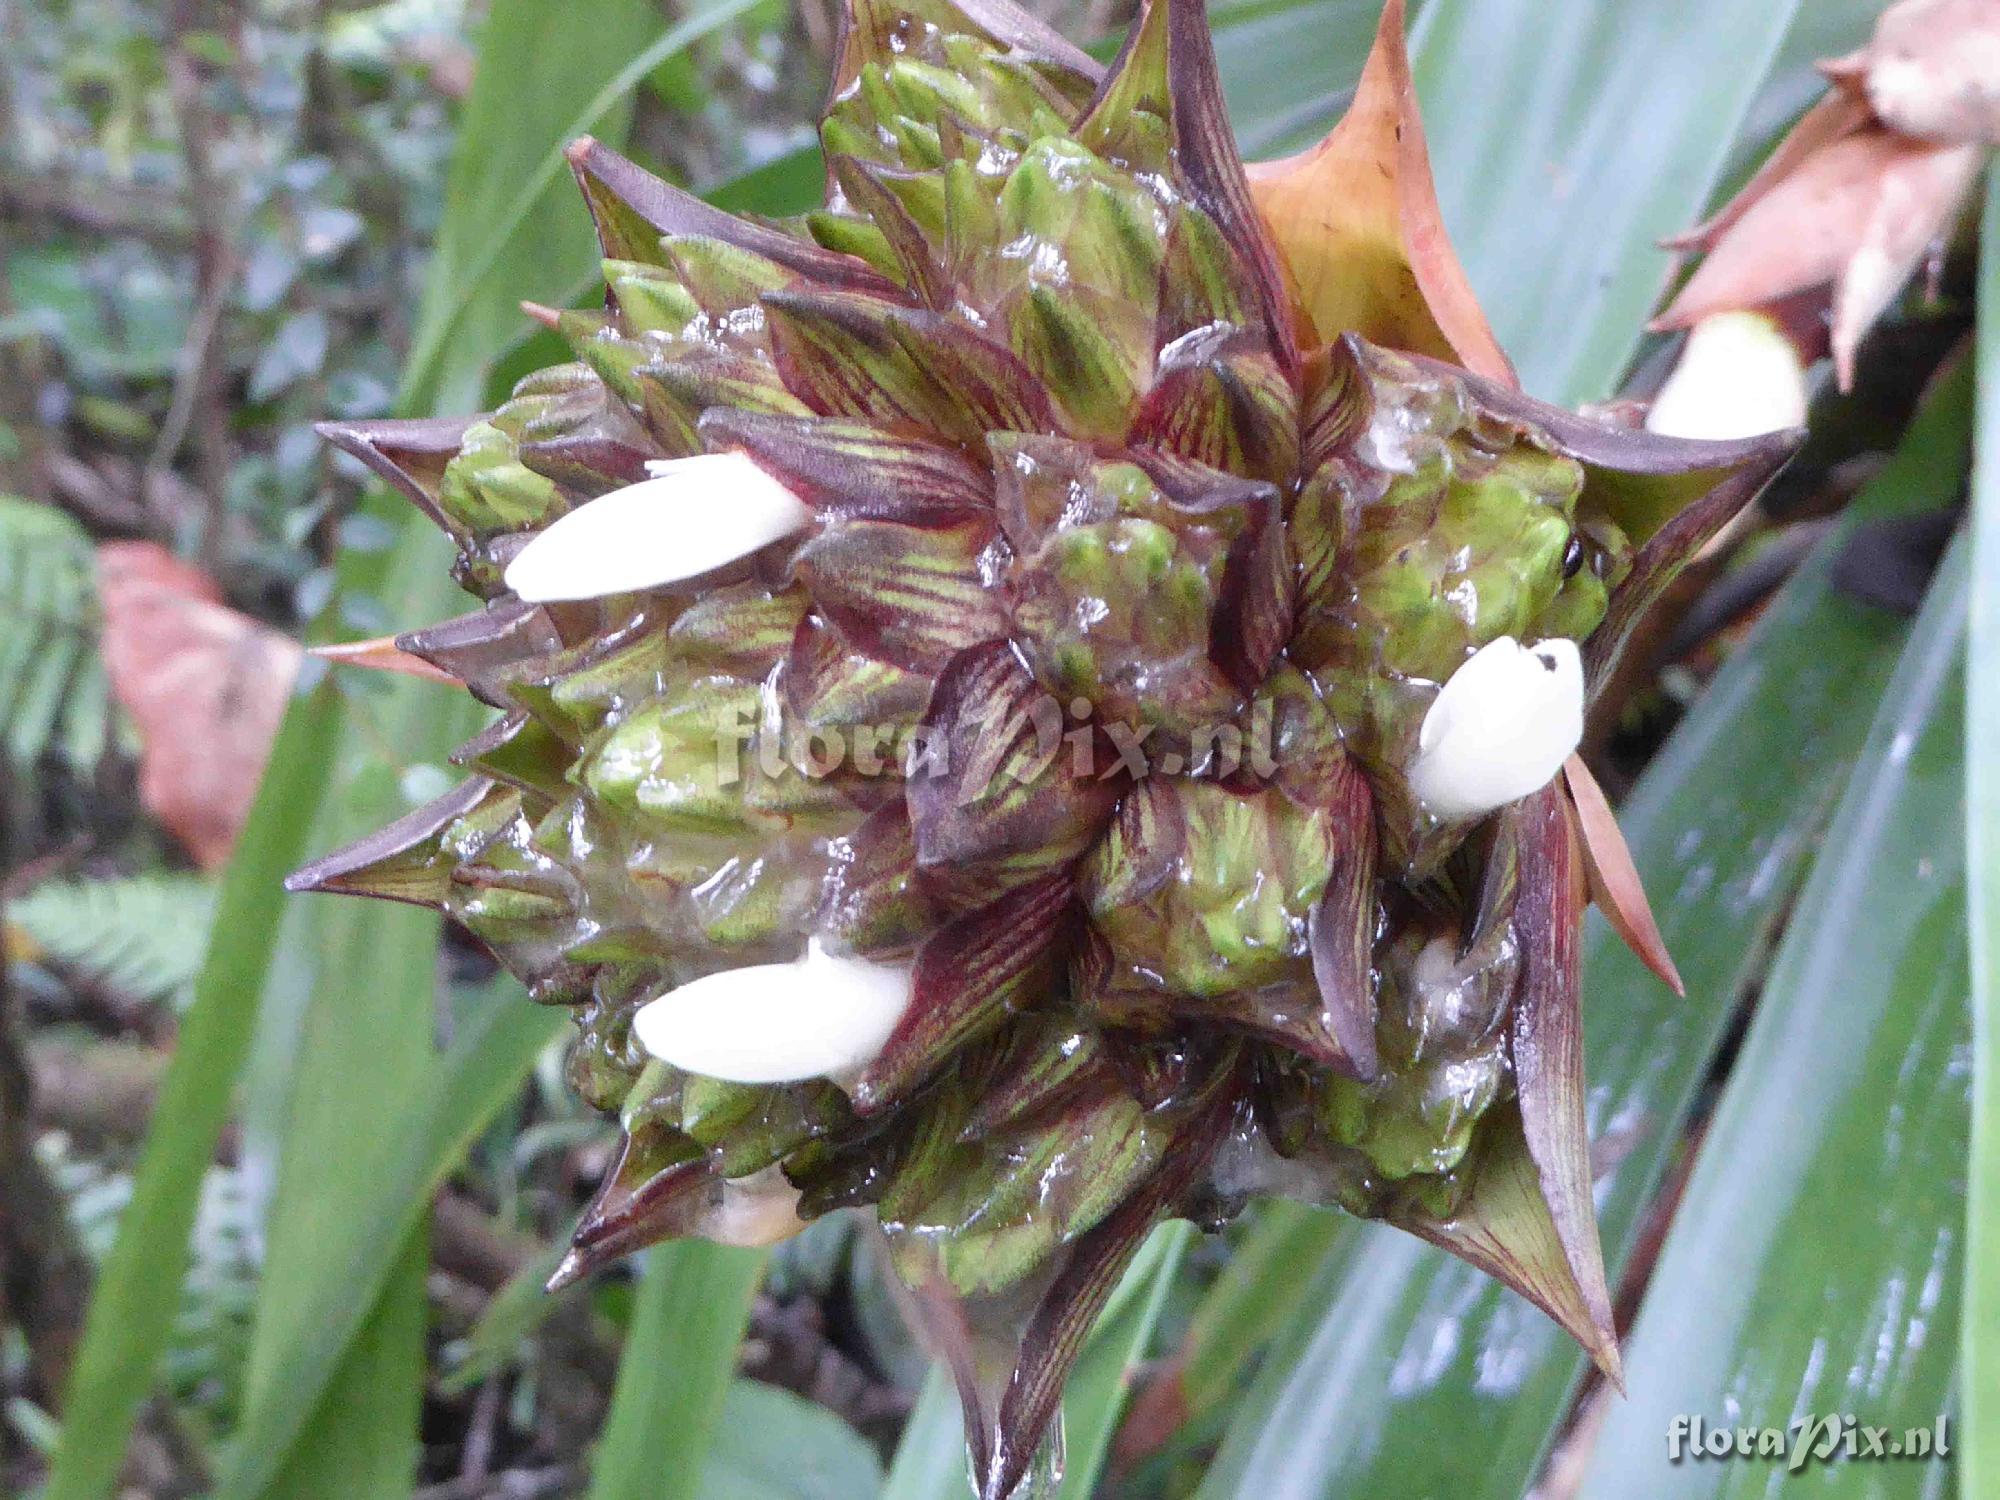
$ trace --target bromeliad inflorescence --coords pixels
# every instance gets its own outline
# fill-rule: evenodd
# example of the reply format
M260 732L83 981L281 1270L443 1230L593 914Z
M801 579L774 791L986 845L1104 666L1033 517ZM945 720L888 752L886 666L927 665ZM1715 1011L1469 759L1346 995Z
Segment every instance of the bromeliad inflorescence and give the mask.
M452 915L578 1025L574 1086L624 1126L623 1154L577 1228L565 1278L672 1235L764 1243L836 1208L873 1208L959 1382L980 1493L1002 1500L1027 1473L1081 1339L1149 1229L1171 1215L1220 1225L1256 1193L1280 1191L1393 1222L1496 1274L1547 1310L1615 1377L1618 1359L1591 1206L1578 1022L1578 931L1587 894L1670 976L1596 791L1568 757L1633 619L1774 470L1789 442L1681 443L1563 412L1521 396L1442 236L1393 3L1348 118L1304 157L1245 170L1230 142L1200 0L1153 0L1108 70L1001 0L851 0L825 122L826 206L785 225L730 218L586 139L569 153L604 250L602 308L550 313L577 361L532 375L490 416L327 428L448 531L482 611L399 640L500 712L458 755L472 779L380 835L299 873L293 885L419 901Z

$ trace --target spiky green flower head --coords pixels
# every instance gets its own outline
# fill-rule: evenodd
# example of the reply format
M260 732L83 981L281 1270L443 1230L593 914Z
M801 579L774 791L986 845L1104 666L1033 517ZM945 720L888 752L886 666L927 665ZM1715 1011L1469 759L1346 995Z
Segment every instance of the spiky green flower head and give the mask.
M672 1235L766 1243L835 1208L874 1209L957 1368L981 1493L999 1500L1020 1481L1081 1338L1149 1229L1176 1214L1220 1225L1252 1195L1277 1189L1393 1221L1508 1279L1617 1371L1590 1197L1578 1039L1577 940L1587 889L1616 849L1585 845L1561 769L1630 622L1774 468L1786 445L1676 443L1561 412L1518 394L1438 229L1393 4L1350 117L1313 154L1247 172L1230 142L1200 0L1152 0L1108 71L1000 0L851 0L826 120L827 202L795 224L732 219L585 140L570 155L604 249L602 310L549 314L575 351L485 418L329 428L449 532L481 612L400 638L499 712L460 754L466 785L293 883L423 902L451 915L578 1024L574 1086L624 1127L621 1159L577 1228L566 1277Z

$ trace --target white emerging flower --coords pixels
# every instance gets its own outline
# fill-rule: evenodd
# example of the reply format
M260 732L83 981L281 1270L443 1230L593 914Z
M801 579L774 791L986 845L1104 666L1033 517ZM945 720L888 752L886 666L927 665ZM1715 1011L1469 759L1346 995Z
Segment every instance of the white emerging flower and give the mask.
M813 512L791 491L743 454L732 452L647 463L650 478L603 495L557 519L525 545L505 569L506 586L528 603L589 599L664 586L705 573L746 556L805 527Z
M1805 369L1794 343L1767 314L1749 311L1729 311L1706 316L1691 329L1676 366L1650 406L1645 423L1648 430L1665 436L1714 440L1740 439L1804 425L1809 395Z
M1511 637L1501 637L1481 648L1453 672L1429 708L1419 732L1418 754L1409 774L1412 789L1430 811L1444 819L1476 817L1536 791L1551 780L1580 741L1583 727L1583 679L1579 652L1573 640L1554 638L1524 647Z
M715 1243L752 1248L771 1246L802 1231L807 1226L796 1211L802 1194L785 1179L780 1168L773 1165L743 1178L725 1180L720 1184L718 1201L701 1223L701 1237Z
M634 1031L647 1053L684 1071L738 1083L780 1083L850 1073L875 1059L913 998L913 971L909 964L889 964L827 954L816 937L798 961L728 970L700 978L644 1005L633 1020Z

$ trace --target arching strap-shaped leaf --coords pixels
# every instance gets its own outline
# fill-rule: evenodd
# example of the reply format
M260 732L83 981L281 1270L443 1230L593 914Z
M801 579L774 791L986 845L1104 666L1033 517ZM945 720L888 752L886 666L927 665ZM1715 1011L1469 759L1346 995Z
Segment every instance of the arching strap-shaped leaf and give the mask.
M1281 255L1257 209L1230 127L1203 0L1147 0L1076 132L1079 140L1099 155L1170 175L1214 221L1243 264L1256 314L1279 366L1288 379L1296 378L1299 360Z
M463 531L441 508L437 499L446 465L457 455L465 431L477 418L428 418L317 423L314 429L319 436L356 459L404 495L447 534L458 538Z
M1498 837L1520 841L1520 883L1514 906L1514 926L1521 953L1522 971L1511 1024L1511 1041L1522 1132L1554 1233L1587 1317L1588 1328L1578 1338L1614 1385L1622 1379L1592 1195L1592 1176L1585 1110L1579 958L1586 878L1563 789L1553 784L1510 808Z
M1351 332L1394 348L1441 357L1506 385L1518 384L1511 364L1495 339L1443 226L1405 44L1403 0L1390 0L1383 11L1375 41L1348 112L1320 144L1295 157L1250 166L1250 190L1277 246L1314 344Z
M822 248L811 241L733 216L662 180L590 136L575 140L565 151L593 218L604 258L655 265L668 264L659 240L664 236L706 236L762 256L817 284L890 296L903 296L901 289L859 259Z

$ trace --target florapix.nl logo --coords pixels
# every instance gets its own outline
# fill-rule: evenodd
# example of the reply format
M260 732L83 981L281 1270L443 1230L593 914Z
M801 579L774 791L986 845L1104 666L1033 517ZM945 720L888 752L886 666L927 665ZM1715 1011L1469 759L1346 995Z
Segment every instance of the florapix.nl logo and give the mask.
M1813 1466L1845 1462L1942 1461L1950 1456L1949 1417L1940 1413L1929 1426L1898 1428L1866 1424L1853 1414L1808 1414L1783 1427L1733 1425L1684 1414L1672 1418L1666 1437L1668 1462L1746 1461L1783 1464L1788 1473L1799 1474Z

